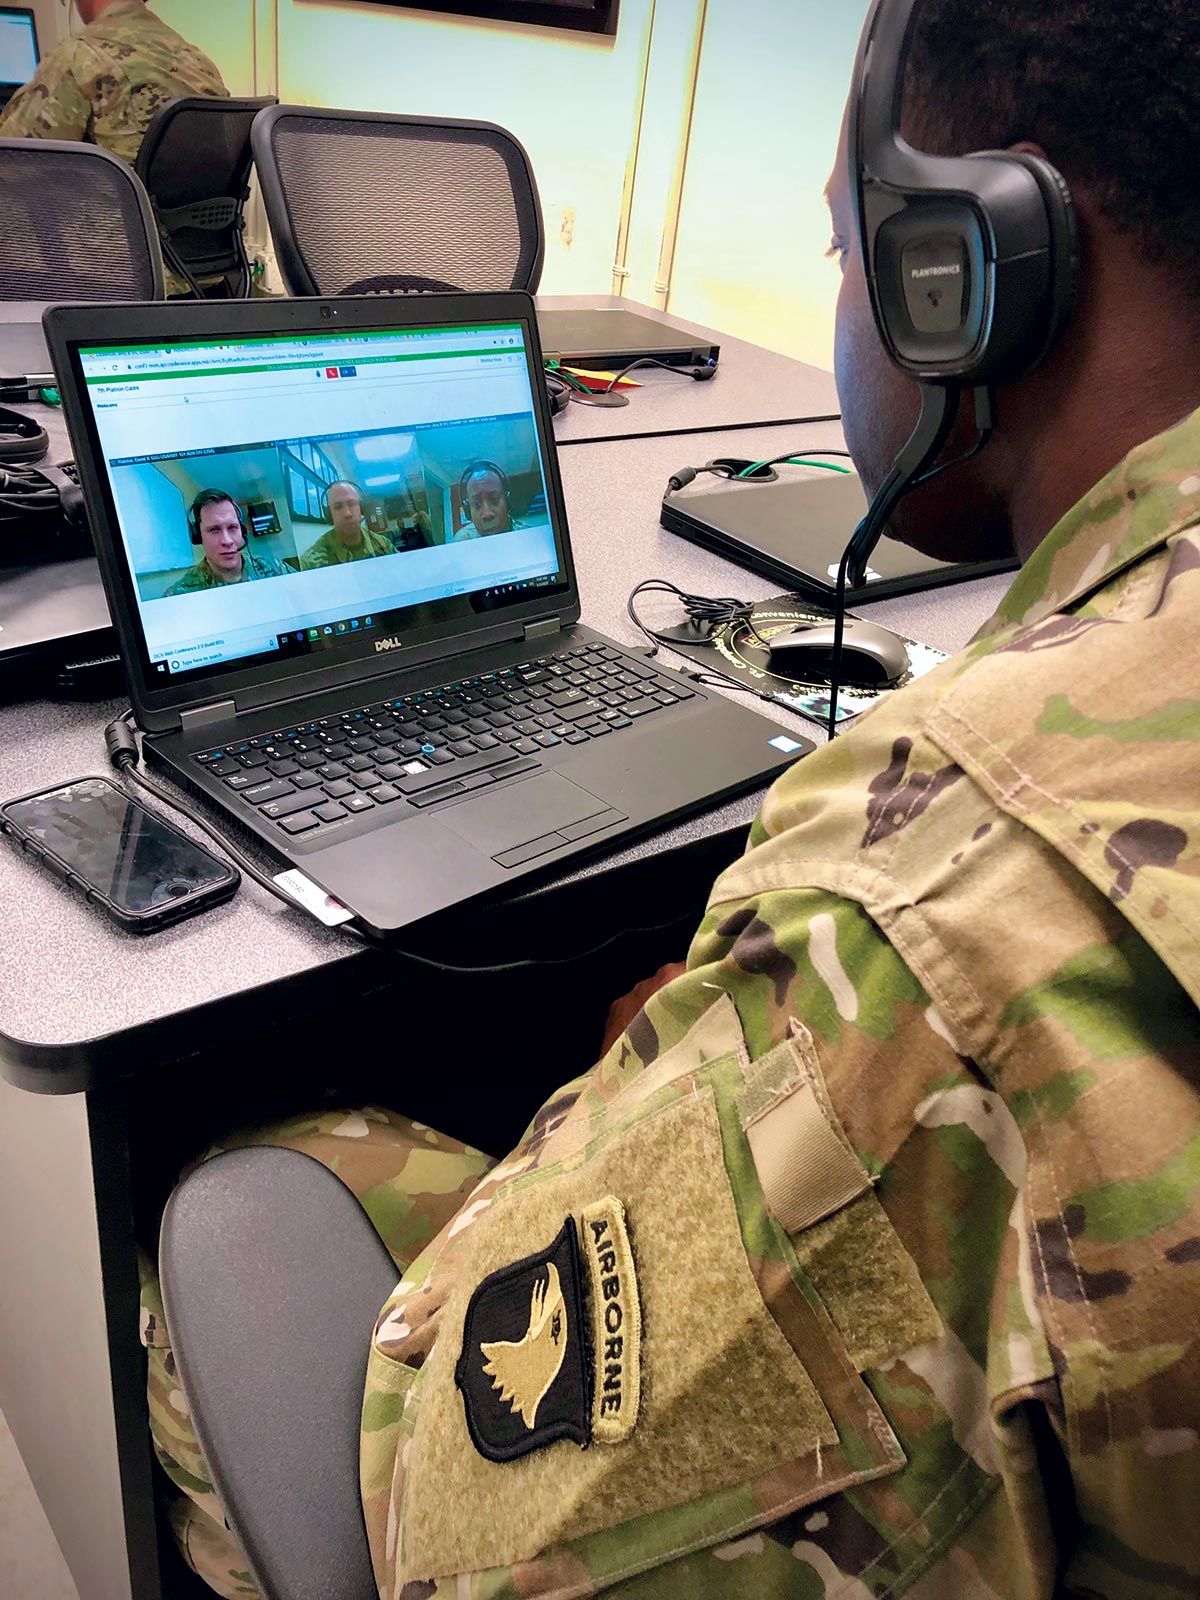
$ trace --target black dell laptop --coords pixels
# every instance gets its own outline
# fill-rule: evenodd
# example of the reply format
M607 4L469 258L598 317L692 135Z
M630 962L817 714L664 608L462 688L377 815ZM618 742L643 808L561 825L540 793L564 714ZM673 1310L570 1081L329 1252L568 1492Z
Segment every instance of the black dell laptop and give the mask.
M710 693L583 627L530 297L508 294L58 307L46 313L46 327L147 760L215 804L382 934L766 782L810 746L766 718Z

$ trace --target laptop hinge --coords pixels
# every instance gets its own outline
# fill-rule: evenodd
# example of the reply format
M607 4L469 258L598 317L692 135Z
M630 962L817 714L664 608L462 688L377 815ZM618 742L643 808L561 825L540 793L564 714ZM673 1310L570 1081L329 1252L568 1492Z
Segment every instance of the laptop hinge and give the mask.
M525 624L523 637L527 641L545 637L561 632L561 623L557 617L550 617Z
M231 698L180 712L180 730L184 732L217 722L230 720L236 713L235 701Z

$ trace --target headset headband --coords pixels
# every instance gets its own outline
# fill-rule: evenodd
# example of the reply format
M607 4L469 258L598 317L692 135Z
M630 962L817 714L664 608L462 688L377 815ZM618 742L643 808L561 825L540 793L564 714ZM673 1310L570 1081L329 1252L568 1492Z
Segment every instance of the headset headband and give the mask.
M329 498L331 490L338 485L344 485L352 488L358 498L361 507L364 497L363 491L355 481L344 477L338 477L323 488L321 498L324 513L326 517L331 516L329 504Z
M469 483L473 478L488 475L495 475L501 483L506 498L510 497L510 487L507 475L498 464L488 459L481 458L471 462L463 471L460 477L459 488L460 500L467 502Z
M240 504L233 495L225 492L205 489L198 492L187 512L187 517L192 543L197 545L201 543L200 513L206 506L228 503L233 505L242 532L244 545L248 535L246 520Z

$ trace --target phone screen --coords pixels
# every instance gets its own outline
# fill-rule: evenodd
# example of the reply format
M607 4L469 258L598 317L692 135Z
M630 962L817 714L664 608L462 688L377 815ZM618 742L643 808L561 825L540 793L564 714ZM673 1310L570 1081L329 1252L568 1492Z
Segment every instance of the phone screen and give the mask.
M206 887L229 881L230 868L107 782L91 777L7 806L4 810L13 823L66 865L67 869L122 909L136 915L173 902Z

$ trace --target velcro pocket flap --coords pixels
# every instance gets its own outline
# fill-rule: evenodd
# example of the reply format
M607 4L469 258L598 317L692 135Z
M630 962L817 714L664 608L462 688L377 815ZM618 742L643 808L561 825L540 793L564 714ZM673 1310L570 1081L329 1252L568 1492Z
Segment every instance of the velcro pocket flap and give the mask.
M830 1098L812 1036L802 1024L793 1021L791 1038L751 1065L739 1097L739 1107L768 1212L789 1237L797 1268L813 1286L842 1336L848 1355L858 1371L874 1368L944 1333L941 1320L909 1254L874 1192L870 1174L847 1137Z

